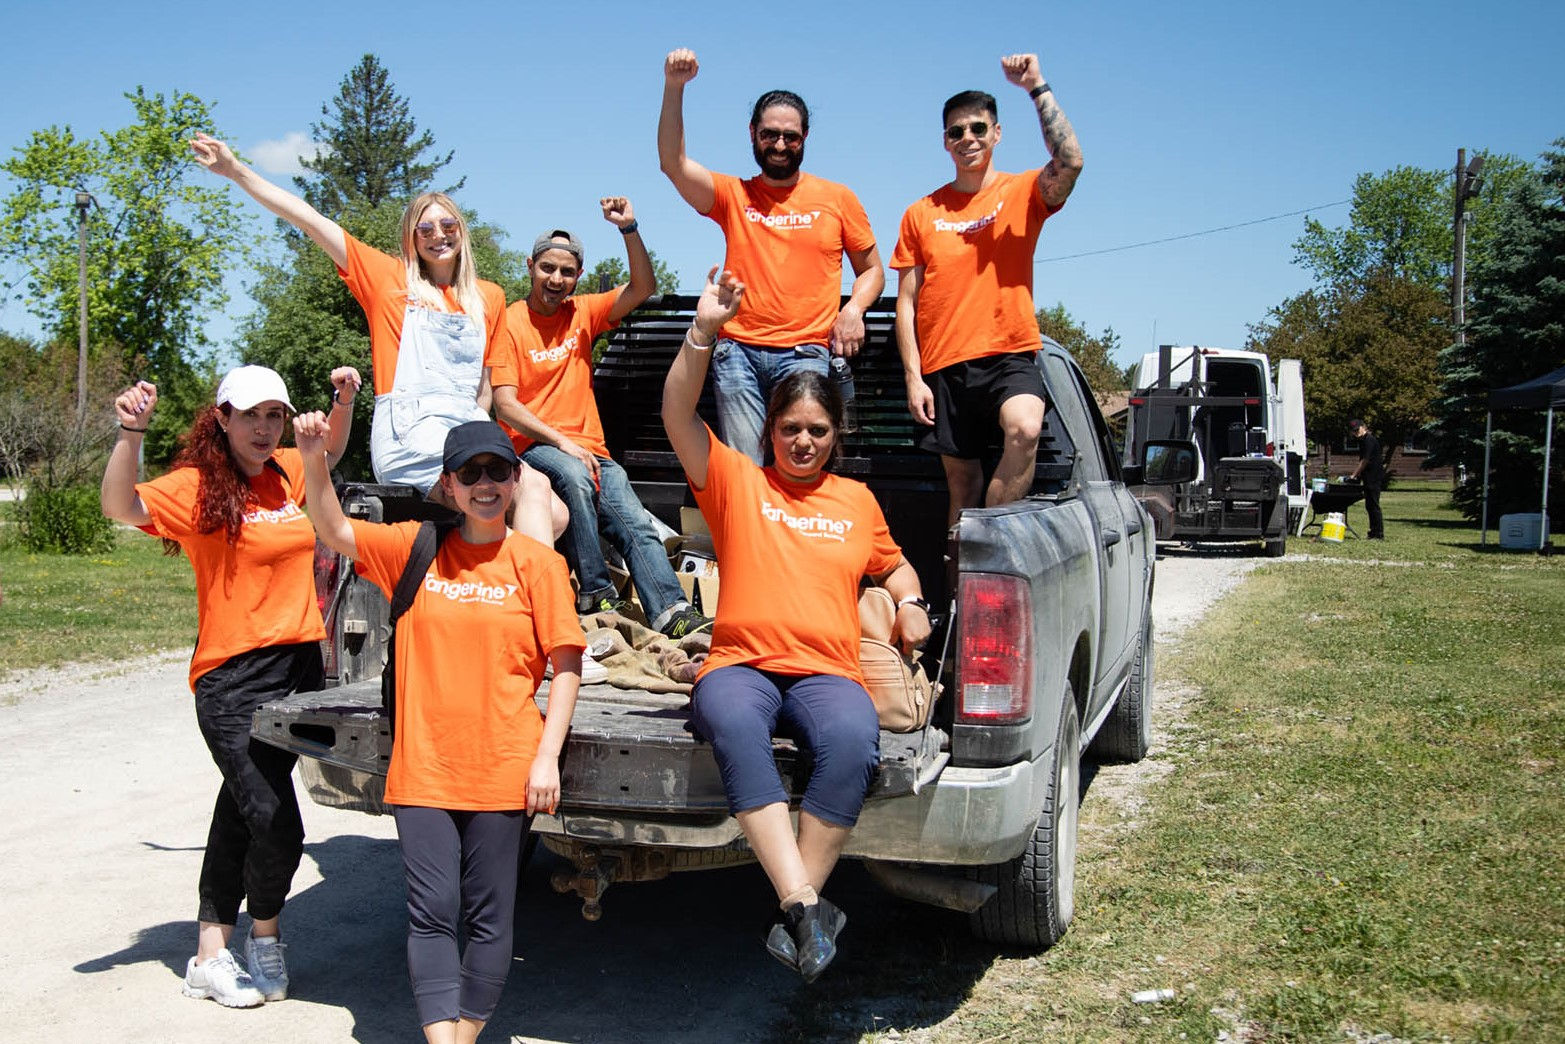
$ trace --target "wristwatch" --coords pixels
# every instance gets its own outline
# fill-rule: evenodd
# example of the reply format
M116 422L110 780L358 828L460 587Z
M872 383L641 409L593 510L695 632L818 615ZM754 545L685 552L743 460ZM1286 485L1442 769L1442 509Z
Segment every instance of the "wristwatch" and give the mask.
M930 603L922 597L917 595L903 597L896 604L896 608L899 612L903 606L911 604L916 606L923 610L927 616L932 608Z

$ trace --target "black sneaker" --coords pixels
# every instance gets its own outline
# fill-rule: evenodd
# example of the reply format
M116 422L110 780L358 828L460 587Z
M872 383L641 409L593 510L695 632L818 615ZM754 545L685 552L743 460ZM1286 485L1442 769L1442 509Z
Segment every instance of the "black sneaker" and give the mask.
M661 630L664 635L676 641L680 640L690 635L710 630L714 620L703 615L692 607L686 606L673 613Z
M605 596L596 600L589 610L589 614L615 614L633 618L636 614L633 604L630 600L613 596Z

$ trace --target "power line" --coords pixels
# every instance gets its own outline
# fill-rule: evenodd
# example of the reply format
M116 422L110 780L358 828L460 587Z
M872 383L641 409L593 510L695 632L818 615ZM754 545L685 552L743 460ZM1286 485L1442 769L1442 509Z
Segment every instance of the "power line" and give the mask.
M1209 235L1310 213L1314 211L1349 204L1352 200L1342 200L1276 215L1199 231L1152 240L1060 256L1036 259L1035 264L1040 264L1119 252Z

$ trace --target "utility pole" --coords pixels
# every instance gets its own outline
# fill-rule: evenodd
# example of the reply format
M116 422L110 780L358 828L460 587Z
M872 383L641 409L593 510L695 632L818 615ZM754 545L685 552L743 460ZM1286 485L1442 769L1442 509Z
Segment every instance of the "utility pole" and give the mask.
M78 317L79 335L77 410L79 424L84 421L86 413L87 387L88 323L86 252L87 239L86 228L88 210L94 200L91 194L80 188L75 192L75 204L78 214L79 262L79 313Z
M1454 253L1452 291L1452 312L1457 346L1465 345L1465 202L1477 196L1482 186L1483 155L1475 156L1470 165L1466 162L1466 148L1459 148L1454 175L1454 216L1453 223Z

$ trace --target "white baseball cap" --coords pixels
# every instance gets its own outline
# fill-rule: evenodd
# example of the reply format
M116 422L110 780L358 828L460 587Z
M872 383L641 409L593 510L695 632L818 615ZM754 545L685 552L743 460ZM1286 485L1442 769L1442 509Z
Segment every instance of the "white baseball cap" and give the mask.
M237 410L245 410L267 401L280 401L291 412L296 412L289 398L287 389L280 375L272 369L257 365L243 365L232 370L221 380L216 393L216 404L221 405L227 403Z

